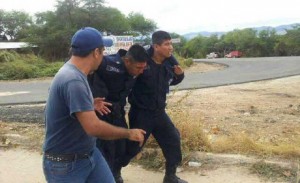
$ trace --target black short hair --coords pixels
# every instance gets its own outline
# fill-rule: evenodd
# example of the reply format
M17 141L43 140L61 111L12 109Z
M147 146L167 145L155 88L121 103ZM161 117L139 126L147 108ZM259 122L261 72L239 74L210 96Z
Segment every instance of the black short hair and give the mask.
M130 58L132 61L137 62L143 62L147 61L147 60L149 57L146 51L143 46L142 46L138 44L135 44L131 46L126 54L126 57Z
M88 50L84 52L77 52L71 47L69 51L71 55L81 57L83 58L88 56L91 52L93 52L96 48L91 50ZM101 46L97 48L100 49L98 50L102 50L104 46Z
M171 40L171 37L169 33L165 31L160 31L162 30L158 31L157 31L152 34L152 44L156 44L160 45L166 40Z

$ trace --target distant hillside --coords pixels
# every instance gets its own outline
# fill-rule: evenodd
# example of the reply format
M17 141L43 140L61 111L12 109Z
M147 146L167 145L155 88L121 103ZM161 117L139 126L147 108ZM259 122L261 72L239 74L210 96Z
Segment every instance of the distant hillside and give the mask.
M199 35L201 35L205 37L209 37L214 34L218 34L216 35L220 36L226 33L227 32L211 32L204 31L200 32L194 32L185 34L182 36L189 40Z
M282 25L274 27L269 26L253 27L252 29L259 31L270 29L274 29L273 28L276 30L277 34L279 34L281 35L286 33L285 29L286 30L288 30L293 28L293 26L298 25L300 24L298 23L293 23L295 24L283 25ZM181 36L185 37L188 41L189 40L199 35L201 35L205 37L208 37L215 34L219 36L223 36L221 35L228 33L226 32L211 32L204 31L200 32L196 32L188 33Z
M293 24L285 25L275 26L277 27L265 26L260 27L252 28L258 31L266 30L269 29L273 29L273 27L276 31L278 35L279 34L281 35L286 33L286 29L287 30L293 29L293 26L299 25L299 23L295 23Z

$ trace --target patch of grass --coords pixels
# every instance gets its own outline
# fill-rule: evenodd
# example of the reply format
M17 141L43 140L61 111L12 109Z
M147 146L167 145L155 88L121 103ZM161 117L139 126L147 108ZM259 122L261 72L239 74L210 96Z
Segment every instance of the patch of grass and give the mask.
M0 63L9 62L16 60L18 58L19 58L18 54L14 51L0 51Z
M179 62L182 63L183 66L184 64L185 68L188 67L192 66L194 63L192 58L186 58L188 59L182 58L183 59Z
M2 80L6 80L13 79L11 80L21 79L36 78L37 76L38 69L36 66L24 63L24 62L17 60L19 61L8 62L1 64L0 69L1 74L0 79Z
M194 63L192 58L184 58L175 53L174 55L178 61L181 67L185 69L185 68L190 67Z
M51 77L55 75L62 66L65 63L61 62L55 62L53 63L43 64L40 70L39 71L39 76L42 77Z
M145 147L147 148L143 148L142 152L139 153L134 160L134 162L138 163L147 169L156 170L164 168L164 157L162 152L160 148L157 147L153 148ZM151 137L151 141L155 142L154 141L153 137Z
M12 80L25 79L34 78L47 77L54 76L55 74L64 63L62 62L53 62L49 63L33 54L19 54L12 51L1 51L0 54L0 80Z
M181 144L183 159L183 165L190 161L190 155L195 151L210 151L211 146L207 138L202 129L202 125L200 120L196 120L191 118L188 113L176 111L169 111L170 117L172 118L175 125L179 131L181 136ZM147 150L143 150L141 154L137 158L140 162L145 168L156 169L161 168L165 165L165 160L163 155L155 139L151 135L147 142L146 147ZM153 150L148 151L152 148Z
M248 137L246 134L233 134L229 136L219 137L212 145L212 150L213 152L222 153L235 153L244 154L265 155L269 156L276 155L281 156L287 158L300 158L300 146L295 144L289 144L283 143L275 145L264 143L264 144L256 142Z
M277 146L271 145L263 145L265 150L266 151L272 154L282 156L288 158L300 158L300 144L290 144L282 143L280 144L275 145ZM300 142L300 138L299 137L298 142Z
M195 151L209 151L211 148L211 146L206 135L204 134L202 124L201 118L200 116L196 117L192 115L191 116L190 109L182 106L186 105L184 103L187 98L191 95L193 91L191 90L187 92L182 96L173 104L172 105L167 107L167 112L173 121L175 125L178 129L181 135L182 147L184 151L184 152ZM174 92L173 95L175 94Z
M233 134L229 136L218 137L214 142L212 145L212 149L214 152L221 153L228 153L228 152L232 153L236 153L249 154L261 151L261 147L248 137L247 135L243 134Z
M290 168L282 167L278 165L267 163L264 161L260 161L258 162L253 164L250 169L251 172L259 175L269 180L274 181L292 181L296 179L297 173L296 168Z
M172 118L175 125L178 129L180 133L181 136L182 148L184 152L197 151L208 151L212 148L206 136L203 131L202 123L200 119L201 118L193 118L188 111L172 109L168 109L168 112L171 117Z

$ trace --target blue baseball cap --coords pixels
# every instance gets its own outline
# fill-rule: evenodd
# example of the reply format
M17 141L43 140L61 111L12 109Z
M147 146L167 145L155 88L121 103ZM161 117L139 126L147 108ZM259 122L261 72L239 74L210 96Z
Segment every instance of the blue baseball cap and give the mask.
M77 31L72 38L71 43L72 51L75 53L82 54L87 53L92 50L98 48L102 46L109 47L113 45L113 43L112 39L107 38L103 38L102 34L97 29L90 27L84 27Z

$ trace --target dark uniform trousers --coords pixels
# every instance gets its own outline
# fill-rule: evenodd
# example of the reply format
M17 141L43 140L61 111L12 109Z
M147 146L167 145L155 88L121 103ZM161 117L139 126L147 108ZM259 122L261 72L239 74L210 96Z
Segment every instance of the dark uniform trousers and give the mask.
M105 140L97 138L96 145L97 147L101 152L108 164L112 172L114 172L114 167L119 167L121 159L125 156L126 150L125 151L126 145L126 141L125 139L113 140ZM127 124L124 116L120 118L114 118L106 116L106 117L101 116L97 116L99 117L107 122L108 122L113 125L120 127L128 128L128 126Z
M140 128L146 131L145 141L143 147L151 133L155 138L162 150L164 156L166 160L166 166L173 167L177 167L181 162L182 158L180 142L180 136L179 132L172 122L167 114L164 109L152 111L152 110L139 109L132 106L129 112L129 124L130 128ZM126 151L126 155L123 159L122 166L126 166L130 161L134 157L140 152L142 147L139 147L139 143L127 140Z

